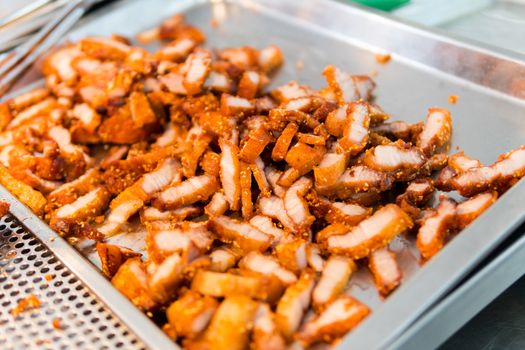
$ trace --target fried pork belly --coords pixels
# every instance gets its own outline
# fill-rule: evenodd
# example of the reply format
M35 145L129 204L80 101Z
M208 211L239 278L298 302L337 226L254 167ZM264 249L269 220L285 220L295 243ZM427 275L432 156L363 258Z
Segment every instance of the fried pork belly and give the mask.
M400 284L402 277L402 273L396 259L396 255L386 247L375 251L370 255L368 263L369 268L372 273L377 289L381 295L386 296L392 292Z
M453 187L462 195L468 197L492 189L500 191L504 191L518 180L525 175L525 146L522 146L500 156L498 160L490 166L483 166L469 169L453 178L451 182Z
M299 327L304 315L310 304L312 291L315 285L316 281L315 273L311 270L305 269L302 273L298 281L288 287L279 301L276 310L275 321L279 330L287 340L291 339L294 333Z
M262 303L258 307L255 316L252 333L252 346L254 350L286 350L286 344L275 323L275 317L268 304Z
M264 274L265 275L271 275L277 278L285 285L289 285L297 281L297 278L294 273L281 266L278 261L274 258L270 256L266 256L254 251L252 251L245 256L239 263L239 267Z
M308 228L314 220L314 218L309 212L308 205L304 197L311 188L313 184L310 178L302 177L291 186L287 190L284 197L284 206L287 214L297 229L297 232L303 232Z
M387 245L393 237L411 228L413 225L411 218L400 208L394 204L388 204L375 212L373 215L361 222L347 233L342 235L334 235L327 238L326 245L328 250L333 253L346 255L353 259L359 259L367 256L374 251Z
M141 254L130 249L120 246L112 244L97 242L96 246L97 252L101 262L102 271L108 278L112 278L117 272L122 264L128 259L141 256Z
M173 221L175 222L182 221L188 218L193 218L201 215L202 211L201 207L195 206L188 206L166 211L161 211L156 208L152 207L146 207L141 210L140 215L141 222L147 226L147 224L152 222L159 221Z
M334 93L337 99L340 104L349 102L356 101L361 97L355 83L351 75L347 73L342 71L338 68L333 66L328 66L324 69L323 73L330 87Z
M439 205L434 214L426 218L423 222L418 232L416 244L423 258L428 259L432 258L443 246L450 230L454 228L454 224L456 216L456 203L452 200L445 197L442 197Z
M328 303L336 299L340 295L347 284L352 274L357 268L353 260L345 256L337 255L331 255L325 265L318 283L313 290L312 299L314 307L318 309L323 308Z
M351 155L356 155L364 149L367 143L369 135L369 131L368 129L370 124L369 107L366 102L361 101L348 104L346 121L345 122L343 132L343 136L340 140L339 143L342 148Z
M235 211L239 209L240 205L241 188L240 181L240 165L238 157L238 150L236 146L227 140L221 139L220 142L221 150L220 173L220 177L225 196L229 204L231 210Z
M348 155L341 153L326 153L323 157L319 164L313 168L314 175L315 179L315 185L322 188L328 188L337 184L338 180L346 170L348 163Z
M102 210L106 208L109 202L110 194L105 187L99 187L80 197L73 202L65 205L56 210L52 215L50 222L51 227L54 227L54 221L62 219L72 219L79 222L83 222L95 217L100 214Z
M258 63L259 67L266 73L268 74L273 72L283 64L284 59L283 54L280 48L275 45L271 45L259 51Z
M239 153L239 158L248 163L254 163L257 157L261 154L265 148L272 140L272 138L268 131L262 126L258 128L251 130L248 134L245 140L243 141L241 149Z
M295 232L295 225L291 218L287 214L284 203L284 200L276 196L271 196L269 197L261 197L259 200L259 209L262 214L279 221L283 227L291 232Z
M272 159L275 161L280 161L284 159L287 153L293 138L299 129L297 124L293 122L289 122L286 126L279 137L278 137L272 150Z
M317 316L308 321L297 335L298 340L306 345L320 341L330 341L339 338L358 325L371 312L368 307L352 297L344 295L340 297L328 305L324 311Z
M218 189L218 182L216 177L208 175L202 175L198 176L192 177L180 183L170 187L164 190L157 196L153 202L153 206L159 209L175 209L183 206L192 204L207 199L215 193Z
M248 252L253 250L257 250L263 252L271 245L271 237L250 224L246 222L241 222L225 216L220 216L211 219L208 224L210 230L216 234L219 239L226 243L232 243L240 248L244 251Z
M370 167L361 165L356 165L344 171L344 172L338 180L337 186L339 186L341 191L346 192L348 191L354 193L371 191L382 192L389 189L391 186L391 182L390 177L386 173L379 170L376 170ZM318 188L318 192L323 192L323 188Z
M270 217L262 215L256 215L251 218L249 222L250 224L271 237L272 243L272 247L279 243L285 240L288 234L283 230L279 228L275 225Z
M406 144L401 141L387 145L376 146L376 147L367 151L363 159L363 163L370 168L380 171L390 173L399 181L405 181L409 180L415 176L426 161L426 157L419 149Z
M286 155L285 160L291 167L298 171L299 175L300 176L312 170L314 166L318 165L321 161L326 151L326 149L322 146L316 146L312 147L300 142L299 142L292 146L289 150Z
M241 275L228 272L216 272L199 270L194 277L191 285L191 289L201 294L216 297L228 297L234 295L244 295L259 300L273 302L279 298L282 293L283 289L282 285L279 279L271 275L267 275L259 273L253 272L249 274Z
M422 179L417 179L411 182L408 186L403 194L399 195L396 199L396 204L398 205L410 215L414 218L418 216L420 211L420 208L428 202L431 198L435 191L432 179L424 178Z
M418 136L416 144L424 153L428 158L438 149L444 146L450 139L452 131L452 121L448 110L440 108L431 108L427 117L427 120L422 131Z
M223 215L230 207L229 203L224 193L220 192L216 192L212 197L208 204L206 205L205 209L205 213L210 217L214 217Z
M465 201L458 204L456 208L456 225L459 230L463 229L471 223L495 202L498 196L496 192L488 192L479 194Z
M372 212L372 208L367 208L357 204L348 203L340 202L331 202L329 205L329 209L327 213L325 218L329 223L333 223L340 222L350 226L356 225L357 224L368 217Z
M309 244L306 248L306 257L308 265L311 269L317 272L321 272L323 269L325 265L325 261L322 257L321 254L321 250L317 244Z
M114 286L124 295L133 302L136 306L145 311L150 311L156 307L156 303L152 298L149 291L148 282L145 266L138 257L128 259L121 265L111 281Z
M242 251L234 247L223 246L212 251L209 255L211 261L210 270L217 272L224 272L234 266L242 255Z
M275 254L281 265L287 269L297 274L304 270L307 265L307 259L306 254L307 242L302 239L296 239L292 240L278 244L275 248Z
M200 223L184 222L176 227L166 230L160 230L160 231L148 229L146 237L146 242L148 254L153 261L158 262L175 253L183 254L195 249L202 253L209 251L213 242L213 238L211 234L207 229L205 223Z
M177 300L172 303L166 310L166 315L169 323L177 335L185 338L192 339L201 334L205 329L217 309L219 303L214 298L207 296L202 296L197 293L190 290L186 292Z
M265 170L265 166L262 160L258 156L255 160L253 164L250 164L250 168L253 176L256 182L262 196L269 196L271 195L269 183L266 174Z
M244 219L250 219L253 215L253 210L254 205L252 199L252 193L251 189L252 185L252 172L250 166L244 162L240 162L240 177L241 199L241 209L242 215Z
M471 169L481 167L482 165L480 161L469 157L464 154L464 152L459 152L449 157L447 162L447 166L445 167L439 172L435 182L437 188L443 191L450 191L454 189L452 183L452 179L458 175L463 173Z
M259 304L246 296L242 295L233 295L224 299L213 316L209 325L202 337L194 342L189 342L185 344L188 349L193 350L242 350L248 348L250 331L253 327L255 315Z
M38 215L42 215L47 202L46 198L39 191L35 190L23 182L14 178L3 165L0 165L0 184L3 186L14 195L23 203L26 205L34 212Z
M189 256L176 253L169 256L160 263L155 265L151 264L148 266L147 273L147 280L149 293L153 299L160 304L166 304L172 300L176 290L182 280L184 268L186 267L189 262Z

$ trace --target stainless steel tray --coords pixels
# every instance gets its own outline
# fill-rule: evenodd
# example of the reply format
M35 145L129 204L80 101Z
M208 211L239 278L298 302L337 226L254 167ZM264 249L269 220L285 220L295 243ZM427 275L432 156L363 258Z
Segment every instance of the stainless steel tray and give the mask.
M189 0L171 1L160 0L120 2L101 13L95 13L69 36L72 41L87 35L107 35L113 32L131 36L154 25L175 12L185 12L189 22L203 28L212 47L222 47L248 44L259 47L275 43L283 49L287 63L273 84L279 84L294 79L318 88L324 85L321 72L325 65L334 64L355 74L377 72L377 102L396 118L412 121L423 120L428 107L437 105L446 106L451 110L454 122L453 150L457 147L487 163L493 161L500 153L522 144L525 139L525 119L521 118L525 105L525 61L524 57L498 54L489 50L450 39L358 8L321 0L300 1L260 0L211 0L207 1ZM373 315L342 341L341 348L366 349L385 348L452 289L525 218L525 206L520 200L525 194L525 182L521 181L509 191L492 207L422 269L416 260L410 240L399 239L392 245L401 254L405 279L403 285L385 301L379 299L366 271L353 278L349 292L374 308ZM61 240L56 240L67 254L56 254L68 266L150 347L161 349L176 348L157 328L126 301L84 260ZM13 212L34 234L48 236L53 232L26 209ZM140 233L113 238L123 244L141 247ZM377 64L373 56L380 51L392 53L392 61L384 66ZM448 105L447 101L450 94L459 95L457 105ZM96 264L96 259L88 246L81 250ZM217 29L210 26L212 18L219 22ZM50 245L50 249L57 250L56 243Z

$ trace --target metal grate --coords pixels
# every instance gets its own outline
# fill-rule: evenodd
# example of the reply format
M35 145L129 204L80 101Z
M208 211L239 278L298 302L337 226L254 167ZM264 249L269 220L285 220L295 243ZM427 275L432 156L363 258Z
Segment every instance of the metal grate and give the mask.
M56 258L54 254L34 235L26 230L13 216L9 215L0 219L0 349L10 350L31 349L145 349L145 347L126 326L122 324L74 274ZM37 309L27 310L15 316L11 312L19 302L33 293L42 303Z

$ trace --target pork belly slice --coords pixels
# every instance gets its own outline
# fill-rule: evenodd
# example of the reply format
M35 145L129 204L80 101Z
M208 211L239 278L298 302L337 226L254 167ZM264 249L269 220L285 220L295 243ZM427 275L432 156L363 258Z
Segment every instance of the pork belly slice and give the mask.
M239 210L240 206L241 187L240 184L240 165L238 157L238 148L228 140L222 139L218 142L221 148L220 173L220 177L225 196L230 206L231 210L235 211Z
M283 287L279 279L270 275L265 275L260 273L245 271L250 273L240 275L228 272L223 273L203 270L198 270L196 273L191 285L191 289L201 294L216 297L228 297L234 295L244 295L259 300L273 302L279 298L283 291Z
M211 63L212 59L211 54L208 50L198 48L192 53L187 58L182 69L184 73L182 83L188 95L194 95L200 93L203 85L211 68Z
M219 304L214 298L207 296L202 296L190 290L183 294L180 298L172 303L166 310L166 315L169 323L173 328L178 336L192 339L201 334L209 323Z
M349 226L353 226L357 224L372 214L372 208L368 208L357 204L334 201L334 202L325 199L321 199L321 203L318 205L325 207L321 210L324 212L324 216L327 222L334 224L335 223L342 223Z
M308 229L315 219L310 213L307 202L304 198L307 192L311 189L313 184L312 180L306 177L301 177L291 186L287 190L284 197L284 206L287 214L297 229L297 232L303 232Z
M471 169L481 167L483 166L480 161L467 156L462 152L458 152L448 158L447 165L439 172L437 177L435 181L436 188L442 191L452 191L454 188L452 184L452 179L458 175L463 173Z
M284 58L283 54L281 50L278 46L274 45L269 45L271 46L266 47L259 52L258 63L259 67L266 73L268 74L273 72L277 69L283 64Z
M426 178L418 179L411 182L408 186L403 194L399 195L396 199L396 204L398 205L410 215L414 218L418 217L420 212L420 208L428 202L432 197L435 191L432 179Z
M224 272L236 265L238 260L242 257L242 251L236 247L222 246L212 251L209 255L211 261L210 270L217 272Z
M331 255L328 259L322 271L321 277L313 291L312 298L313 304L315 308L320 309L324 307L328 303L336 299L343 291L347 285L352 274L357 268L353 260L345 256L337 255Z
M376 170L370 167L361 165L356 165L344 171L344 172L338 180L337 185L345 191L350 191L355 193L371 191L382 192L388 190L392 186L391 180L387 173L380 170Z
M128 259L141 256L141 253L132 250L128 248L117 245L99 242L97 242L96 247L99 258L101 262L101 267L102 271L106 277L111 278L116 274L122 264Z
M463 229L471 223L495 202L498 196L496 192L488 192L479 194L465 201L458 204L456 210L456 225L459 230Z
M272 247L287 239L287 233L283 230L279 228L275 225L270 217L262 215L256 215L251 218L249 222L253 226L270 236L272 241Z
M286 191L286 189L278 183L283 173L272 166L266 166L265 169L265 174L269 184L270 184L271 188L271 189L276 196L280 198L283 198Z
M56 99L52 97L49 97L35 104L29 106L18 113L9 123L6 128L8 130L14 129L37 117L41 115L46 115L50 113L56 105Z
M303 175L312 170L314 166L318 165L321 161L323 157L326 152L326 148L323 146L312 146L299 142L292 146L286 155L285 160L290 166L298 171L299 176Z
M345 125L347 120L347 113L348 105L345 104L328 113L325 122L325 126L327 131L332 135L339 138L343 136L343 130L345 129Z
M3 186L14 195L22 202L31 209L34 213L38 215L42 215L47 202L46 198L42 194L42 193L34 189L23 182L14 178L3 165L0 164L0 184Z
M146 236L146 242L148 254L151 259L156 262L160 262L174 253L185 253L195 248L200 254L209 251L213 242L213 238L211 234L207 229L205 223L200 223L184 222L176 227L170 229L157 231L149 229Z
M53 228L53 222L58 219L74 219L80 222L95 218L98 215L106 208L109 201L110 195L106 188L101 186L80 197L73 202L65 205L56 210L52 215L50 223Z
M141 127L150 126L157 123L157 117L149 102L148 97L143 92L132 91L129 97L130 111L131 117L136 127Z
M438 149L439 149L448 143L451 137L452 131L452 121L448 110L441 108L430 108L425 125L422 131L418 136L416 143L416 146L420 148L427 157L430 157Z
M351 75L347 73L342 71L338 68L334 66L329 65L323 70L323 74L326 79L328 84L335 94L337 101L341 104L356 101L360 98L359 92L353 80Z
M253 163L259 156L263 151L268 144L272 141L272 137L268 131L267 131L263 125L261 127L251 130L241 144L242 144L239 154L239 158L248 163Z
M292 141L294 136L295 136L299 129L298 125L293 122L289 122L286 126L277 139L272 150L272 159L275 161L280 161L284 159L287 153Z
M250 163L250 168L262 196L271 196L270 186L266 175L264 162L262 161L260 157L257 157L252 165Z
M370 310L367 306L350 296L344 295L328 305L322 313L308 321L297 335L297 339L305 345L321 341L332 341L343 336L357 326L362 320L368 316Z
M208 175L201 175L192 177L180 183L168 188L161 192L153 202L153 206L161 210L178 208L182 206L189 205L204 200L206 200L218 190L218 182L216 177Z
M259 90L264 84L264 80L268 80L266 79L261 74L256 71L248 70L243 73L239 82L238 86L237 95L242 98L251 99L255 98Z
M249 336L253 327L254 319L258 307L258 303L246 296L240 295L233 295L224 299L213 316L209 325L202 337L192 342L186 342L184 347L190 350L201 350L205 349L212 350L243 350L248 348L249 342Z
M144 311L151 311L156 307L156 303L152 298L149 291L146 270L144 265L141 261L139 257L134 257L126 260L119 268L117 272L111 281L115 288L118 290L140 309Z
M275 317L269 305L265 303L261 303L257 309L254 321L252 333L252 348L255 350L283 350L287 349L285 341L277 328L275 321Z
M150 222L157 221L180 221L184 220L188 218L192 218L201 215L202 211L201 207L195 206L188 206L166 211L161 211L156 208L152 207L147 207L140 211L140 215L141 223L145 224Z
M404 143L402 141L386 145L377 146L367 151L363 158L363 164L373 169L391 174L399 181L407 181L414 177L420 170L422 166L426 163L427 159L423 153L417 148Z
M343 153L326 153L323 157L319 164L313 168L316 187L327 187L336 185L339 179L347 168L348 160L348 156Z
M463 196L469 197L479 193L484 192L490 189L495 189L500 191L504 191L516 181L525 175L525 146L522 146L500 156L498 160L490 166L484 166L470 169L452 179L452 186Z
M339 141L341 148L346 152L353 156L361 152L367 144L369 133L370 118L369 115L369 104L363 101L350 103L348 106L346 119L343 131L343 136Z
M189 38L179 38L181 39L176 39L165 46L164 46L154 53L154 58L159 59L157 60L180 61L186 59L187 57L196 46L197 44L195 41Z
M226 116L239 117L243 117L249 115L253 113L255 107L253 103L248 99L223 93L221 97L221 113Z
M144 203L142 200L130 200L123 202L116 207L110 211L103 224L98 227L98 231L105 236L109 237L117 233L122 226L126 223L130 217L136 213L143 207Z
M261 273L265 275L271 275L277 278L286 286L291 284L297 281L297 278L294 273L281 266L275 258L271 256L267 256L257 252L253 251L245 256L239 263L239 266L242 268Z
M275 248L275 254L280 264L285 268L297 274L304 270L307 266L307 259L306 255L307 241L303 239L295 239L278 244Z
M205 209L205 213L210 217L214 217L223 215L229 208L229 203L225 195L221 192L216 192L212 197L208 204L206 205Z
M261 197L259 200L259 209L262 214L279 221L285 229L291 232L295 232L295 225L291 218L288 215L285 209L284 200L276 196L271 196L269 197Z
M326 245L328 250L335 254L344 254L355 260L365 257L376 250L386 246L394 236L412 228L413 223L410 217L400 208L394 204L388 204L375 212L373 215L361 222L347 233L342 235L334 235L327 238Z
M91 133L94 132L101 122L101 116L97 113L95 109L91 107L86 103L83 103L75 105L72 111L72 115L80 121L82 128L86 130Z
M411 125L403 121L392 121L394 122L384 123L372 128L371 131L372 131L380 135L388 138L392 141L396 141L397 139L401 139L406 142L411 142L412 138Z
M443 246L450 230L454 228L454 226L456 215L456 202L445 197L442 197L439 205L434 214L424 220L418 232L416 244L423 258L428 259L432 258Z
M325 260L322 258L321 254L321 250L317 244L308 244L306 248L306 256L307 262L309 267L316 272L321 272L324 268L325 264Z
M249 164L244 162L240 162L240 177L241 199L241 211L242 215L245 220L249 220L253 215L253 210L252 191L251 192L252 184L252 172Z
M271 91L271 95L280 103L281 103L297 98L313 95L313 91L309 87L300 85L295 81L291 81L285 85L280 86Z
M183 169L183 173L185 177L189 178L195 175L200 158L208 148L209 145L213 138L203 128L198 125L194 125L188 132L185 138L183 146L184 151L181 157L181 161Z
M299 327L306 311L309 308L311 300L311 294L316 282L315 272L305 268L297 282L289 286L277 304L275 320L280 331L287 340L291 340L294 333Z
M386 247L374 251L370 256L368 263L369 268L373 275L376 287L382 296L386 296L392 292L400 284L402 277L402 273L397 261L395 253L391 251Z
M181 256L180 254L176 253L169 256L160 263L158 264L149 264L147 271L147 279L150 296L159 304L165 304L169 302L174 298L176 290L182 280L183 275L183 271L189 261L188 256Z
M352 228L352 226L349 226L345 224L338 222L336 222L328 225L318 232L317 231L316 238L316 242L321 245L325 244L329 237L339 235L346 235Z
M232 243L240 248L244 251L248 252L252 250L257 250L263 252L268 249L271 243L271 239L270 236L246 222L241 222L225 216L220 216L211 219L208 223L210 230L214 232L221 241L228 243Z
M131 47L119 41L112 39L108 38L96 37L89 37L80 40L79 44L79 48L85 53L90 56L100 59L115 60L124 60L131 51Z

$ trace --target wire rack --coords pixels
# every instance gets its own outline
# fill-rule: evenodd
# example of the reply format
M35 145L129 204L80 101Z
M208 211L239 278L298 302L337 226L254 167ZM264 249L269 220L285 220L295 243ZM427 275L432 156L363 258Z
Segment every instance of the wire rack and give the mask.
M0 218L0 349L10 350L29 349L140 349L146 348L130 330L107 308L99 300L36 236L24 228L16 218L10 215ZM23 311L18 314L12 312L19 303L33 294L41 303L39 307Z

